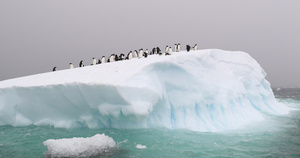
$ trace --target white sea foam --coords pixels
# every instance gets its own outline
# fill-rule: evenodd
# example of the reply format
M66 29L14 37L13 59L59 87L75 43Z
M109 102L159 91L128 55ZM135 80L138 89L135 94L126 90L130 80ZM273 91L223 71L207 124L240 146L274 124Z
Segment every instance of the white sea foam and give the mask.
M162 56L154 55L147 58L135 59L59 71L13 79L0 82L0 125L24 126L29 125L51 125L65 128L86 126L90 128L166 128L175 129L182 128L200 131L219 131L238 128L250 122L264 120L264 114L286 114L289 110L286 106L276 101L269 82L265 78L266 74L257 62L247 53L219 50L199 50L188 52L175 52L170 56Z
M87 157L96 156L108 151L116 146L116 144L114 140L110 137L105 135L106 134L96 134L96 135L92 137L85 138L55 139L50 139L44 142L44 145L47 146L48 150L46 154L47 156L52 157Z

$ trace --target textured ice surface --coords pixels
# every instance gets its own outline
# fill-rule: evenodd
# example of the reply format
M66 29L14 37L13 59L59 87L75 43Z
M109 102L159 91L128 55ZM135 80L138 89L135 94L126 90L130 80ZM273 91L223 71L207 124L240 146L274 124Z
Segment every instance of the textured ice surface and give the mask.
M147 58L135 59L79 68L58 71L8 80L0 82L0 125L24 126L29 125L51 125L65 128L86 126L90 128L166 128L175 129L182 128L201 131L218 131L237 128L250 122L264 120L264 114L285 114L289 111L285 106L277 102L268 82L265 78L266 74L260 66L249 54L242 52L218 50L200 50L189 52L175 52L170 56L162 56L154 55Z
M102 153L107 152L111 149L116 146L116 144L114 140L110 137L109 137L104 134L96 134L95 136L87 138L72 138L66 139L68 138L54 140L56 139L50 139L44 142L44 145L47 146L48 150L46 154L47 156L52 157L86 157L97 156L101 154Z

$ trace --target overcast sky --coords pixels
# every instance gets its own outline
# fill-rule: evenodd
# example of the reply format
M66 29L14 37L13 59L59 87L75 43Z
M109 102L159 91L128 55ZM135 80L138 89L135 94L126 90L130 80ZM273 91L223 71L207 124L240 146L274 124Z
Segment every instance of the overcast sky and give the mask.
M217 49L245 51L258 61L267 73L267 78L273 87L292 86L300 87L300 0L294 0L182 0L178 1L164 0L129 0L123 1L111 0L107 1L99 0L0 0L0 80L2 80L51 71L55 65L60 69L68 69L70 61L77 67L80 60L84 60L86 66L92 62L92 57L99 58L104 55L115 53L127 53L138 48L150 49L157 46L163 48L167 45L173 45L177 43L193 45L197 42L199 49L219 48Z

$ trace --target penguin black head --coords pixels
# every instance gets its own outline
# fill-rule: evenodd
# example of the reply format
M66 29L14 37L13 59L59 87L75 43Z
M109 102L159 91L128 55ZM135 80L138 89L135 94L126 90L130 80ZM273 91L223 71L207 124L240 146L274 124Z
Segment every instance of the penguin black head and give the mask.
M52 71L56 71L57 69L57 67L54 67Z

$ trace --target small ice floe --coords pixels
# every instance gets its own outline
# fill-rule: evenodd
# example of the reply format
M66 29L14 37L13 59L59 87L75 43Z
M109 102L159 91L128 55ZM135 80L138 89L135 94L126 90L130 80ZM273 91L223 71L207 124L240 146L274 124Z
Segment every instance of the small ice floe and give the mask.
M140 149L144 149L148 148L144 145L138 144L137 143L136 148Z
M281 89L282 88L277 88L276 91L280 91Z
M112 148L116 146L116 142L110 137L105 135L106 134L97 134L93 137L81 138L57 139L52 139L46 140L46 141L42 143L47 146L48 150L46 153L46 156L53 157L87 157L100 155L105 152L107 152Z

